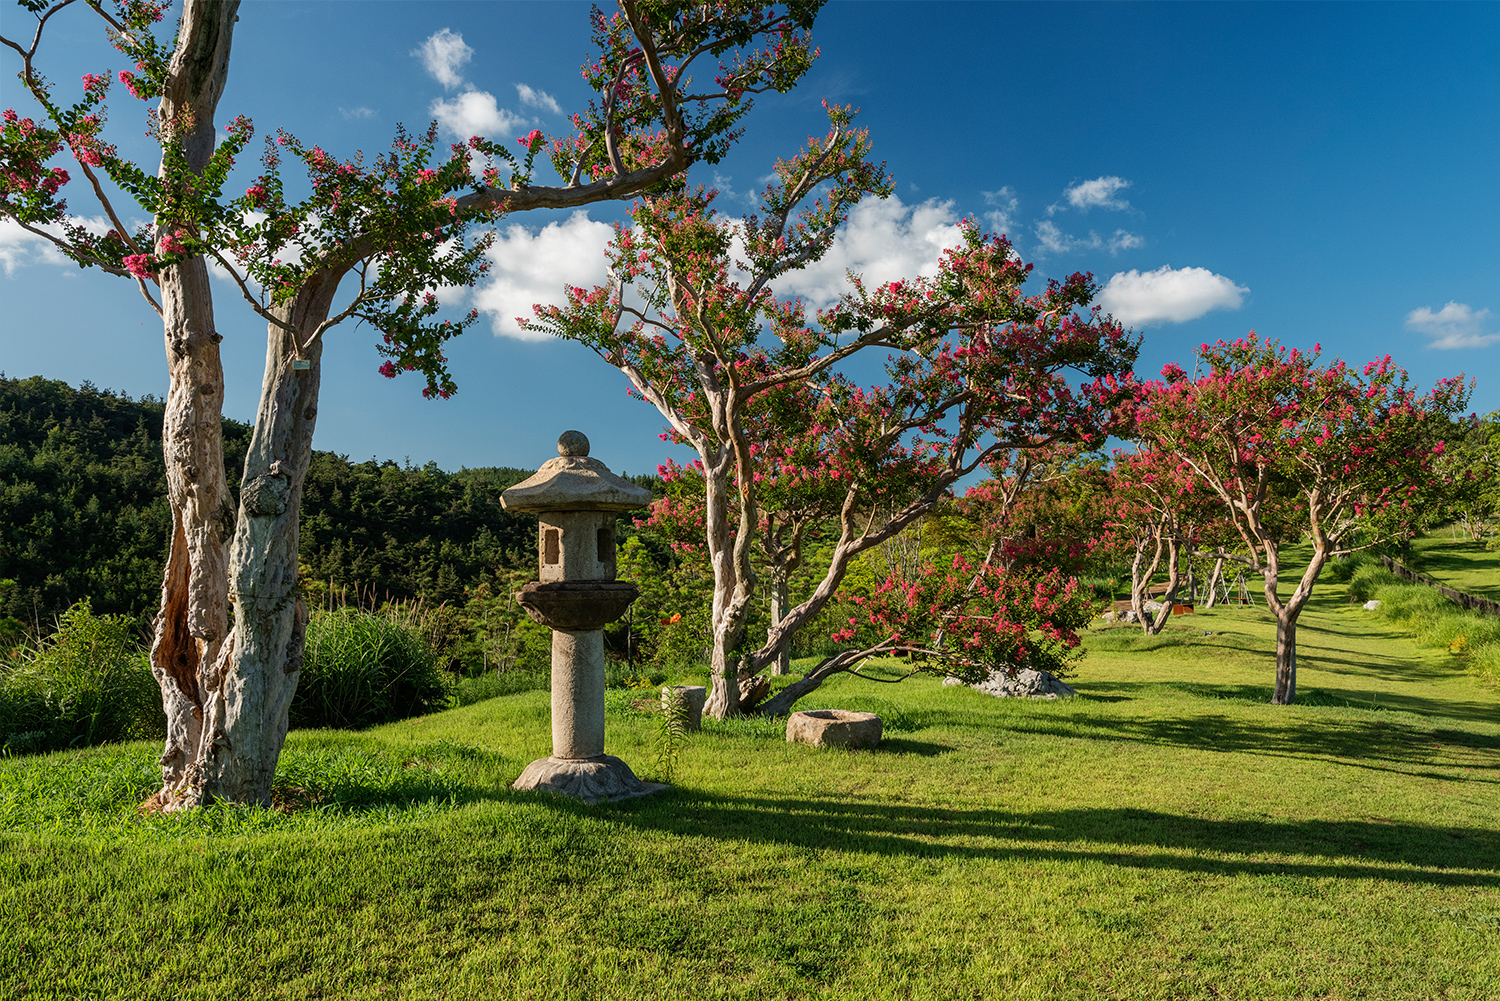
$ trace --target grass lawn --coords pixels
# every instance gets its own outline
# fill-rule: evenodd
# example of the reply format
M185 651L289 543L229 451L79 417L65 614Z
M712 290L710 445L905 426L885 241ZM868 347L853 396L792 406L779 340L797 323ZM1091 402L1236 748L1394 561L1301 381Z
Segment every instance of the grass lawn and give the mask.
M154 789L156 748L136 744L0 762L0 998L1010 998L1500 998L1500 695L1481 688L1446 651L1423 649L1347 601L1338 585L1321 585L1302 627L1298 706L1270 706L1272 626L1264 611L1221 610L1173 619L1171 635L1147 640L1131 629L1097 630L1073 683L1084 695L1065 702L1005 702L921 677L895 687L846 678L813 695L811 705L880 710L888 739L874 752L821 751L785 743L775 722L711 725L682 748L675 789L657 798L594 808L506 789L526 762L549 752L547 693L527 692L361 733L294 732L283 757L279 810L213 809L185 818L137 819L131 807ZM653 725L612 692L608 748L651 776Z
M1496 553L1486 550L1484 541L1471 541L1464 539L1453 528L1443 528L1413 541L1412 547L1417 556L1413 568L1456 590L1493 600L1500 600L1500 565Z

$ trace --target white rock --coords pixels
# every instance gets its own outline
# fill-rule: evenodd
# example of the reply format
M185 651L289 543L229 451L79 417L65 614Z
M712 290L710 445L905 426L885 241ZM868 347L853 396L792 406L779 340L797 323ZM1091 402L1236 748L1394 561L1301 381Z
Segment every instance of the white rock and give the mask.
M1023 669L1010 675L1000 671L993 671L985 681L969 686L980 692L999 698L1023 697L1054 700L1076 696L1078 692L1048 672L1029 669ZM944 680L944 685L956 685L963 684L962 680L950 676Z
M1364 610L1371 611L1379 609L1381 605L1381 601L1377 600L1369 600L1362 606Z

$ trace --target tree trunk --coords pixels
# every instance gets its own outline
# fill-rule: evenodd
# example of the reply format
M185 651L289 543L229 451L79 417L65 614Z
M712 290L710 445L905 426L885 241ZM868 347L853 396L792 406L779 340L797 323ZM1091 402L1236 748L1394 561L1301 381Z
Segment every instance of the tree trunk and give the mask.
M1145 541L1138 543L1132 565L1132 583L1131 604L1144 633L1149 634L1150 617L1144 606L1151 580L1160 562L1162 546L1161 540L1157 538L1153 555L1149 565L1144 565Z
M179 792L199 747L203 717L203 675L216 661L228 631L228 586L226 544L235 526L232 499L226 482L222 446L223 377L206 268L201 258L184 261L160 279L171 381L164 415L163 444L173 528L152 649L152 670L162 692L168 734L160 760L164 778L158 801L163 806Z
M1267 587L1268 603L1277 616L1276 678L1272 704L1289 705L1294 703L1296 692L1296 634L1298 619L1310 596L1323 567L1328 562L1330 547L1325 537L1315 537L1312 557L1298 584L1284 605L1279 606L1274 602L1275 592L1274 588L1276 560L1272 553L1271 568L1267 573Z
M1275 686L1272 699L1272 704L1283 705L1292 705L1295 699L1296 689L1296 639L1297 619L1296 614L1288 615L1284 613L1278 616L1276 636L1276 665Z
M788 606L789 583L785 574L773 571L771 582L770 609L770 624L773 629L780 624ZM771 668L771 674L777 676L787 676L790 672L790 636L785 636L779 644Z
M1214 567L1207 584L1207 594L1204 606L1206 609L1213 608L1217 601L1218 589L1221 585L1224 559L1221 557L1216 559Z
M1158 635L1164 628L1172 613L1180 580L1179 546L1174 538L1166 541L1168 552L1168 570L1167 589L1161 600L1162 607L1152 616L1143 616L1143 627L1147 635Z
M162 270L158 278L162 299L163 327L170 382L163 422L163 450L172 520L172 534L151 652L152 671L161 690L168 731L160 760L164 785L146 804L150 809L173 805L183 794L202 739L204 683L220 656L228 630L228 584L225 545L234 528L233 502L225 478L222 438L223 374L207 267L202 257L193 257ZM195 129L181 138L189 168L199 172L207 164L215 145L214 112L227 78L228 61L238 0L193 0L185 5L158 115L170 122L190 111ZM171 220L158 219L157 240L171 234Z
M184 809L218 800L269 805L277 762L288 728L288 711L299 679L308 611L297 592L298 526L303 485L310 458L320 380L321 339L302 353L310 366L300 371L291 367L296 353L290 334L271 323L261 397L242 480L239 513L229 560L229 588L235 611L234 629L211 666L198 672L202 720L197 752L172 797L160 804L168 809ZM290 305L277 309L278 317L308 332L327 316L337 278L314 274Z
M733 466L733 454L722 444L715 453L699 450L704 469L706 525L713 526L706 538L714 579L711 634L712 647L710 663L711 688L705 703L704 713L717 719L740 715L739 675L744 664L738 649L744 636L746 612L751 595L748 589L750 573L741 538L731 538L729 523L730 499L729 474Z

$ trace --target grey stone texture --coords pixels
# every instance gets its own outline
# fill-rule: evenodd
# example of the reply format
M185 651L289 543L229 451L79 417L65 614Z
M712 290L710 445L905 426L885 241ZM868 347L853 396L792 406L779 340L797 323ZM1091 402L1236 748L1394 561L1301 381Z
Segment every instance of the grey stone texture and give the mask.
M708 690L703 686L674 686L674 690L682 697L686 708L686 724L688 731L701 731L702 715L706 701Z
M516 600L533 620L550 628L575 630L598 629L620 618L639 594L633 582L609 581L555 581L551 582L530 582L514 595Z
M1012 675L999 671L992 671L984 681L969 686L977 691L999 698L1034 698L1051 699L1068 698L1077 696L1078 692L1048 672L1023 668ZM944 679L944 686L965 685L961 679L950 676Z
M641 781L624 761L614 756L600 755L594 758L581 760L550 757L533 761L510 787L515 790L545 792L577 799L591 805L649 795L668 788L665 784Z
M617 512L645 507L652 500L650 491L615 475L599 460L589 457L587 439L581 432L567 431L560 437L558 445L559 457L543 464L533 476L502 493L502 505L509 510L543 512Z
M551 703L552 713L553 757L563 759L585 759L604 754L605 709L605 661L602 629L570 631L558 629L553 631Z
M867 748L877 746L882 738L882 722L877 714L842 710L796 711L789 716L786 731L786 740L815 746L830 747Z

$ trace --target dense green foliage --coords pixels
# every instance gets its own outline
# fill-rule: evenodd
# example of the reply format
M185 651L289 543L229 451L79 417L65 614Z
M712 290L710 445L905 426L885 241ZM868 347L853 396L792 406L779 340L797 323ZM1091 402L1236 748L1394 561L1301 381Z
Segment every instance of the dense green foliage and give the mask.
M163 403L149 396L137 401L86 383L76 391L62 382L40 378L8 379L0 373L0 619L9 617L44 630L72 603L87 598L97 612L143 618L156 611L171 522L161 449ZM251 429L240 422L224 420L225 462L233 469L242 464Z
M374 613L350 607L313 612L308 623L302 671L290 712L292 727L360 728L401 719L444 708L448 700L447 686L431 645L423 634L421 610L409 605L389 605L382 612Z
M32 753L161 735L166 732L161 697L144 652L127 616L95 615L84 601L63 612L56 631L34 648L24 648L0 660L0 754Z
M1412 634L1420 645L1445 649L1461 661L1484 682L1492 687L1500 684L1500 617L1467 610L1445 597L1434 588L1393 578L1373 591L1374 598L1380 601L1379 614Z
M56 380L0 378L0 618L10 617L42 631L70 604L87 596L98 612L145 618L155 611L170 527L161 446L163 403L149 396L138 401L88 384L76 390ZM337 597L389 600L423 599L430 605L463 602L466 592L486 583L494 593L508 593L511 573L534 565L534 517L505 512L499 494L531 473L508 468L443 471L431 463L420 467L373 460L357 463L330 452L314 452L305 486L300 539L302 574L312 604L338 604ZM226 467L232 490L237 491L251 428L240 422L224 419Z

